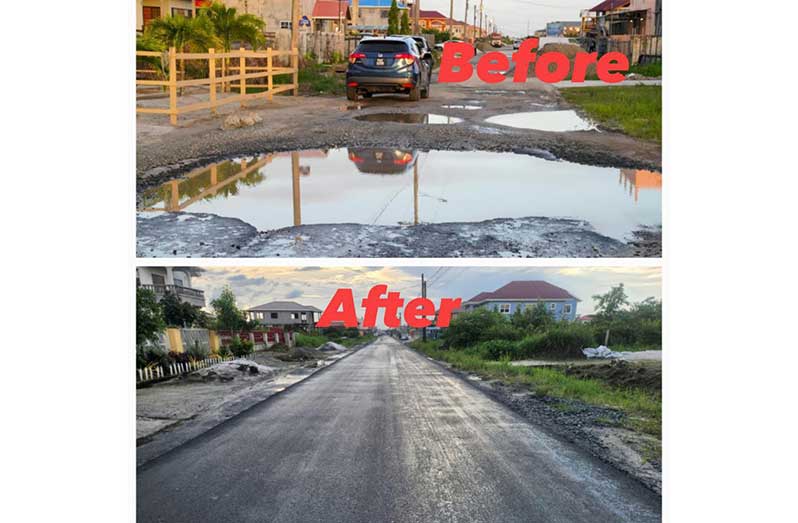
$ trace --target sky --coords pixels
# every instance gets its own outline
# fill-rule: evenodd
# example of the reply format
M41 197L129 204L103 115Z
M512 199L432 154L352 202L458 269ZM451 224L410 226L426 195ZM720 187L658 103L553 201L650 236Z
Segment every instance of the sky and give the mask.
M238 306L243 309L278 300L289 300L323 309L338 288L349 287L353 289L359 317L363 316L358 304L374 284L387 283L389 291L400 291L406 303L411 299L420 295L420 277L423 272L428 281L428 296L438 305L440 298L461 298L465 301L482 291L492 291L514 280L543 280L563 288L582 301L577 305L577 315L588 314L594 311L593 295L606 292L612 286L623 282L631 303L650 297L661 299L661 269L655 267L406 267L210 267L202 269L201 275L192 278L192 287L204 290L208 307L212 299L217 298L225 285L229 285L237 298Z
M533 32L537 29L544 29L547 22L560 21L576 21L580 20L579 12L583 9L588 9L598 4L599 0L483 0L483 7L489 19L494 17L501 33L516 36L525 36L527 32L527 23L529 23L529 31ZM448 16L450 9L450 0L421 0L420 7L425 10L436 10ZM465 10L465 0L454 0L454 7L455 19L462 21ZM474 1L479 5L479 0L469 0L469 23L473 22L473 10Z

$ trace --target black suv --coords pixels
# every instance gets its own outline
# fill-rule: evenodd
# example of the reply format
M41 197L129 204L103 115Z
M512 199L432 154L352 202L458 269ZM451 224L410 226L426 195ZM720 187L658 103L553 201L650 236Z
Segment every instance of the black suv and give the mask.
M355 101L361 93L364 97L370 97L375 93L407 93L412 102L429 96L431 72L430 62L424 59L418 44L413 38L405 36L379 38L363 38L349 58L349 63L346 73L347 99Z

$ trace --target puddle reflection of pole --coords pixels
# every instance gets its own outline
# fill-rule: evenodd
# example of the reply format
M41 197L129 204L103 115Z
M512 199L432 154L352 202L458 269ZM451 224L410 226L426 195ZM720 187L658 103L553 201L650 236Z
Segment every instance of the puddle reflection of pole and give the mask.
M294 226L301 226L301 206L300 183L300 165L299 167L300 158L298 152L291 152L292 179L293 212Z
M419 221L418 202L418 187L419 183L418 166L418 159L417 157L414 163L414 225L418 225Z

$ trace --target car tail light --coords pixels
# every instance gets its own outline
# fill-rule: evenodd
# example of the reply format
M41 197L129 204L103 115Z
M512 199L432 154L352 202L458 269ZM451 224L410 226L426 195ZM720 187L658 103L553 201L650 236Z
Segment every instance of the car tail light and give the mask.
M402 59L406 60L413 61L415 60L415 56L411 54L407 53L397 53L399 54L395 54L394 58L398 60L402 60Z
M366 55L363 53L358 53L356 52L349 55L349 62L354 64L357 60L366 58Z
M396 165L406 165L412 162L413 158L412 154L408 153L403 153L402 155L394 159L393 162Z
M349 153L349 158L351 162L358 163L363 163L365 159L352 152Z
M352 81L347 83L347 87L356 87L358 86L358 82Z
M412 83L406 83L402 84L402 87L405 88L411 89L415 87L416 86Z

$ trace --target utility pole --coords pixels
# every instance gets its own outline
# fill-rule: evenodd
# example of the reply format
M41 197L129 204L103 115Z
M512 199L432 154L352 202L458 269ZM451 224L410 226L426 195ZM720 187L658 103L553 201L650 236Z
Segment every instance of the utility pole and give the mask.
M465 7L465 12L463 25L464 33L464 41L468 42L468 26L467 22L468 18L469 0L466 0Z
M475 3L473 7L473 24L472 22L473 29L475 33L474 38L475 42L478 37L476 33L477 27L477 20L476 22L477 16L477 9L476 0L475 1Z
M483 4L483 0L480 0L479 9L479 34L481 38L483 35L483 23L484 13Z
M421 33L419 22L420 10L420 0L414 0L413 7L413 34L416 35L422 34Z
M450 39L454 38L453 31L453 18L454 0L450 0L450 10L449 17L448 30L450 35Z
M426 282L424 278L424 274L422 272L421 279L421 285L422 297L426 299ZM425 342L427 341L427 331L426 327L422 327L422 341Z
M299 25L300 0L292 0L292 10L291 33L291 49L298 49Z

